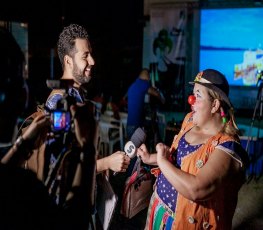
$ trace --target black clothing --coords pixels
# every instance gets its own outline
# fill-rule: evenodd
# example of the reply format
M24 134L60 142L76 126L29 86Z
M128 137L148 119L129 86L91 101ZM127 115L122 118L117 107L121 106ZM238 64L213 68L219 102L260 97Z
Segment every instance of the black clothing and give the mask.
M0 229L10 230L23 229L31 230L54 229L56 219L58 216L58 208L54 205L49 196L43 183L37 179L35 174L31 171L16 167L12 167L8 165L0 164Z

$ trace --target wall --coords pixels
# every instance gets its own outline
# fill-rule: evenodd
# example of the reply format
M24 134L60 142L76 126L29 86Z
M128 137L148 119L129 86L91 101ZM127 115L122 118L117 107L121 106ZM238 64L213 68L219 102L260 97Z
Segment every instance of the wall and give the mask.
M177 0L172 0L168 1L164 0L144 0L144 10L145 18L148 20L144 29L144 48L143 52L144 56L150 56L148 51L151 44L149 39L150 27L150 19L151 9L168 9L175 8L182 9L187 8L187 24L185 29L186 45L186 58L184 76L184 87L185 89L184 96L185 100L191 92L193 88L189 87L188 82L194 78L196 74L199 70L199 55L200 33L200 8L225 8L254 7L262 7L263 5L262 1L246 0L229 1L225 0L207 0L199 1ZM239 111L241 116L246 116L251 118L252 114L251 110L255 108L254 107L256 102L255 100L257 92L257 88L251 89L246 89L238 87L234 87L230 86L230 96L232 101L234 105ZM176 107L173 107L172 110L177 109ZM146 65L146 62L143 62L143 65ZM246 110L245 114L242 110ZM183 108L186 109L187 105ZM145 57L142 58L145 60Z
M159 76L165 76L159 81L164 81L159 85L163 86L164 93L167 99L169 105L164 109L171 110L186 110L186 99L192 90L188 83L191 79L192 80L198 71L199 48L197 44L199 44L199 18L198 1L154 1L144 1L144 13L147 20L144 29L144 33L143 67L148 68L150 63L154 60L151 49L154 50L154 41L156 40L158 31L156 25L159 25L159 29L164 28L168 31L170 39L174 42L173 47L178 46L178 41L181 41L181 45L179 44L181 51L176 55L173 50L168 54L164 57L169 59L174 66L170 65L168 70L163 70L159 67L161 63L159 57L155 55L158 61ZM180 23L181 17L179 16L180 12L184 12L185 21L182 28ZM156 14L166 12L163 16L151 16ZM170 35L174 30L177 35ZM178 61L177 57L182 58L182 61ZM170 14L174 12L174 17ZM170 23L166 22L170 19ZM181 32L183 36L180 35Z

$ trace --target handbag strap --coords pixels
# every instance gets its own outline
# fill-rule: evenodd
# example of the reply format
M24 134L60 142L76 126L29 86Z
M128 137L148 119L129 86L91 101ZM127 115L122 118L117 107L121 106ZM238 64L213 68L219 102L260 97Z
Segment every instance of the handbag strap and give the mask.
M138 174L137 170L136 172L131 175L129 180L129 184L128 182L127 187L131 187L129 186L134 183L136 181Z
M126 197L127 193L131 185L135 182L138 177L140 173L141 163L141 159L138 157L133 168L133 170L131 176L130 175L129 180L125 187L125 188L123 195L125 199Z
M138 177L140 174L141 164L141 160L138 156L137 159L135 163L133 168L132 173L129 179L129 184L128 182L127 187L131 186L129 185L135 182L134 181L138 178Z
M133 169L131 174L132 176L135 172L136 170L138 174L138 172L139 172L141 164L141 160L138 156L137 159L133 167Z

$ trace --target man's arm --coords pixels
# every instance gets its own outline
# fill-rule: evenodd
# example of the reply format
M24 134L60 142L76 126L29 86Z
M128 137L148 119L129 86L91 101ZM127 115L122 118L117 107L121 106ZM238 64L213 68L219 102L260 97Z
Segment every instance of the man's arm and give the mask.
M155 97L159 99L162 104L166 103L165 102L165 99L161 92L156 88L155 88L151 86L148 90L148 94Z
M48 117L44 114L42 113L38 113L38 114L34 119L32 123L28 126L22 134L23 135L19 136L17 140L12 147L5 156L1 159L1 163L6 164L12 164L19 165L29 158L32 154L31 150L33 150L35 146L34 145L36 140L39 136L41 132L45 133L46 132L46 128L50 126L50 121Z
M118 151L106 157L99 159L97 159L96 167L97 169L97 173L100 173L109 169L115 172L125 172L130 162L130 158L127 156L126 156L124 152Z

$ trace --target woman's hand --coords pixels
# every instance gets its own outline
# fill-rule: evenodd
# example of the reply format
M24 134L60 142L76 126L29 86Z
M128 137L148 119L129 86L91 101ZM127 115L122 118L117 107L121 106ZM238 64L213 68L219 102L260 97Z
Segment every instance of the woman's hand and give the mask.
M157 164L156 159L156 154L151 154L149 153L145 144L142 144L137 150L137 156L140 157L143 162L144 163L150 165L155 165Z
M147 165L150 159L150 155L145 144L142 144L137 150L137 156L140 157L144 164L145 162Z
M171 148L162 143L158 143L156 146L157 156L157 163L159 164L160 161L169 159L170 153L171 155L170 149Z

